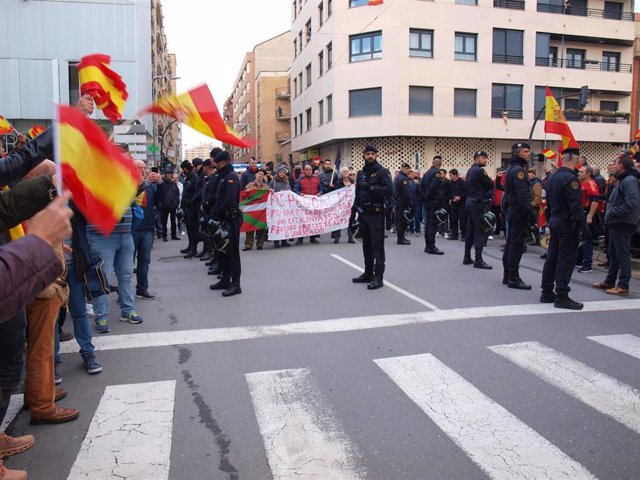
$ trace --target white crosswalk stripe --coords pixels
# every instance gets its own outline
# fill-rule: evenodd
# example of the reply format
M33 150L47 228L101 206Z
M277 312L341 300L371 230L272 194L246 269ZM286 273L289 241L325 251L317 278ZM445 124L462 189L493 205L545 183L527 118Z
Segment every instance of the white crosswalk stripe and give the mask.
M586 338L636 358L640 360L640 338L636 336L628 334L621 334L617 335L591 336Z
M514 344L491 346L491 350L537 376L598 411L612 418L640 434L640 392L632 387L591 368L584 364L537 342L524 342Z
M355 449L338 424L307 369L284 370L251 373L246 376L260 431L263 437L268 460L274 479L279 480L297 479L338 480L354 480L365 478L361 468L357 465Z
M137 480L167 480L169 473L175 390L176 384L175 380L149 383L109 386L105 390L71 471L68 480L114 480L118 479Z
M546 479L550 480L565 479L595 479L591 473L483 393L431 354L424 354L375 360L376 364L492 479L509 480L517 478Z

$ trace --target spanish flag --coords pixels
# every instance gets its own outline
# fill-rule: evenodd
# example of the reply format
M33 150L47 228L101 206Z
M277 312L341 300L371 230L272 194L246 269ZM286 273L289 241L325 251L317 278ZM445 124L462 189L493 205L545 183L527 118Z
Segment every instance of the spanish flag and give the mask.
M5 135L10 133L14 130L12 126L4 117L0 115L0 135Z
M81 95L88 94L94 98L96 105L104 114L109 120L115 123L122 117L128 94L125 84L120 76L114 71L109 68L110 60L110 56L102 54L94 54L83 57L77 66Z
M45 131L45 129L46 129L44 125L34 125L28 130L28 134L31 139L35 138L37 136L41 133Z
M636 129L633 135L634 140L640 140L640 129Z
M208 85L204 84L185 93L178 95L169 95L162 98L152 105L144 109L141 113L152 113L168 115L189 126L200 133L225 143L245 148L249 148L253 145L244 139L239 138L238 134L225 124L209 89Z
M548 86L546 88L546 105L544 131L547 133L553 133L561 136L561 147L559 150L559 155L567 148L579 148L579 145L575 139L571 131L564 115L559 105Z
M132 159L112 143L108 139L101 129L90 119L77 110L67 106L57 106L58 131L57 142L63 182L73 195L74 202L83 214L103 235L108 236L131 204L137 192L141 179Z
M542 150L541 152L545 158L550 160L556 158L556 155L554 151L553 153L553 150L549 148Z
M370 6L374 6L378 5L383 4L383 0L369 0L368 5Z

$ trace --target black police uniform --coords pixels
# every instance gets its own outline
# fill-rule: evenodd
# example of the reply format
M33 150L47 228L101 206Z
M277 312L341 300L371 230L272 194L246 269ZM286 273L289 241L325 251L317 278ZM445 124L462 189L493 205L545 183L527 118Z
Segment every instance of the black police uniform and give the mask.
M530 224L535 221L531 206L531 192L529 184L525 160L514 155L510 160L510 165L506 172L505 191L503 200L506 211L507 225L508 223L507 237L503 255L503 263L504 273L503 282L511 288L528 289L532 288L520 279L519 272L519 265L524 249L525 232Z
M556 302L567 302L570 289L569 284L575 265L581 233L587 232L584 212L582 205L582 192L577 173L572 169L561 167L548 180L546 184L546 196L550 213L549 227L550 233L548 252L542 275L542 293L541 301L548 303L554 300L554 283L557 296Z
M475 247L475 260L474 265L479 268L489 268L482 260L482 251L488 239L489 233L484 231L481 227L481 223L483 220L483 215L491 209L494 187L493 181L482 167L474 163L468 171L466 180L467 188L467 195L465 205L467 217L467 222L465 242L465 264L470 264L470 258L471 248Z
M211 211L212 207L215 203L215 196L219 178L218 172L217 171L210 176L206 178L202 190L200 199L200 226L201 232L200 236L204 244L204 251L208 252L213 259L217 258L216 250L213 247L213 243L208 226L209 221L212 219Z
M188 247L189 251L185 257L191 257L195 255L198 241L198 204L199 200L196 196L198 177L196 172L192 170L186 176L184 182L182 198L182 208L185 218L185 222L189 244Z
M466 183L462 178L458 178L454 181L450 181L448 185L449 195L449 199L451 200L450 211L451 216L450 219L450 233L449 240L454 240L458 238L458 233L465 239L466 231L466 222L467 217L465 208L466 196ZM461 197L458 202L453 201L454 197Z
M425 252L444 254L436 248L435 239L438 226L437 219L435 213L438 209L442 208L443 196L443 187L440 175L440 168L432 166L424 175L421 181L421 195L425 206L426 214L425 220L426 224L425 229L425 244L426 242Z
M395 194L395 206L396 210L395 215L397 239L397 243L407 245L411 242L405 238L406 233L407 221L404 214L405 210L411 210L411 193L409 185L410 179L402 171L396 176L393 186Z
M224 223L230 237L230 243L225 253L219 255L223 276L220 282L210 287L213 289L219 289L228 288L223 293L226 297L229 291L240 288L241 263L239 246L240 238L240 228L242 224L242 215L239 209L240 181L231 164L228 164L219 170L219 180L216 190L216 197L212 212L213 219Z
M380 288L376 285L382 286L382 281L385 268L384 234L385 228L385 199L393 192L393 185L390 172L376 161L372 164L365 164L364 169L358 172L356 184L356 197L354 207L359 214L358 219L362 236L365 271L357 283L373 282L370 286L375 282L375 288Z

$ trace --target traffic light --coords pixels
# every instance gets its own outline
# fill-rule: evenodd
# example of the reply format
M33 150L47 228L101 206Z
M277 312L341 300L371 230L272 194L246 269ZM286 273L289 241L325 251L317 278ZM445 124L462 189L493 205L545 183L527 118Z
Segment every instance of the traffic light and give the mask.
M580 110L584 110L588 102L589 94L589 90L588 86L582 86L580 89L579 102L579 106Z

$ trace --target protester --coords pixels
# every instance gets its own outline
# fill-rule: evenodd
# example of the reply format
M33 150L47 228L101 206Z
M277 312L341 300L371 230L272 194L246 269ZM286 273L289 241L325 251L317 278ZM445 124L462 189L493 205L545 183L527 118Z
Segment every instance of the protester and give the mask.
M270 181L269 186L274 193L279 193L277 192L291 190L291 187L289 179L287 175L287 170L285 166L279 165L276 171L276 174L272 180ZM292 246L289 244L287 239L283 240L274 240L274 248L287 247Z
M169 167L164 170L164 177L159 179L157 183L158 207L162 229L162 237L164 242L168 241L168 232L167 221L170 220L171 240L179 240L177 234L176 211L179 206L180 198L180 193L178 183L174 178L173 168Z
M257 236L257 250L261 250L263 249L267 231L266 229L260 229L258 230L246 232L245 245L242 251L247 251L252 250L254 241ZM255 180L247 184L244 189L247 192L255 192L269 189L268 185L265 183L266 169L258 169L255 174Z
M295 183L294 192L299 195L322 196L321 183L319 177L314 175L313 169L311 165L306 165L304 168L304 175ZM318 239L319 235L314 235L310 237L310 243L317 244L319 243ZM301 237L296 240L296 245L299 245L303 243L304 237Z

